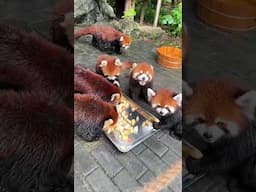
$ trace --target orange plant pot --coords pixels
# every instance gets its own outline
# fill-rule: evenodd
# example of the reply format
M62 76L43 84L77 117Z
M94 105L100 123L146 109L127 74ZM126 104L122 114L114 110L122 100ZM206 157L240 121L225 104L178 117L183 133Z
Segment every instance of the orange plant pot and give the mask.
M178 48L174 47L166 46L162 46L157 49L157 53L158 57L157 61L161 66L172 69L181 69L182 65L182 50Z

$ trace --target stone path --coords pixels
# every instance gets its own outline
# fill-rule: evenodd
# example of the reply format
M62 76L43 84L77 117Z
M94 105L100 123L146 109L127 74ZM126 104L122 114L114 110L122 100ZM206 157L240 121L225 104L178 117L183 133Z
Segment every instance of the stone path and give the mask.
M186 79L190 82L195 82L200 79L206 77L225 77L234 79L240 85L248 87L256 88L255 74L256 68L255 62L256 38L256 31L242 32L224 32L214 28L210 27L198 20L195 14L195 0L191 0L189 1L183 1L183 15L184 21L187 25L189 35L191 42L190 56L188 65L184 67L187 75ZM214 192L221 191L225 192L227 191L225 179L220 176L212 177L214 176L207 176L183 190L185 192Z
M160 131L139 145L128 153L120 153L104 135L98 142L88 143L77 137L75 139L75 164L76 192L114 192L118 191L125 192L134 192L141 188L144 184L153 180L159 175L170 165L181 159L181 143L169 136L168 132ZM169 70L162 68L156 64L156 57L154 45L144 42L134 42L128 51L119 56L122 61L129 60L137 62L146 61L155 66L156 73L155 82L155 87L162 87L171 88L177 92L181 92L181 70ZM84 37L75 42L75 63L80 64L93 70L95 66L95 59L101 52L88 44L88 39ZM181 191L181 173L170 185L161 191L163 192L177 192ZM128 84L128 72L125 72L120 79L122 90L127 94ZM150 111L150 107L144 104L143 107Z

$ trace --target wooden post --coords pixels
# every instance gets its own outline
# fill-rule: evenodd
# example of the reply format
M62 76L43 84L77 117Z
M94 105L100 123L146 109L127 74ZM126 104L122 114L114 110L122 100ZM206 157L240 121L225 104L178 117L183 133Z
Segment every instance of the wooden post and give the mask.
M162 0L158 0L157 3L157 5L155 17L153 26L156 27L157 27L159 17L160 11Z
M143 0L142 8L141 11L140 20L140 24L143 25L144 21L145 11L148 1L149 0Z

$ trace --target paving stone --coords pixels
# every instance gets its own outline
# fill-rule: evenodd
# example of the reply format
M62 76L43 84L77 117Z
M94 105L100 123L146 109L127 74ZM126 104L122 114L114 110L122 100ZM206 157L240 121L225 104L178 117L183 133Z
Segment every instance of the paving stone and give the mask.
M97 149L92 152L92 154L100 165L104 169L108 176L112 177L116 175L123 167L122 166L118 161L111 153L107 151L105 146L101 145L97 148Z
M181 173L178 175L177 176L169 185L169 188L174 192L181 192L182 188L182 174Z
M84 148L81 144L77 144L75 148L74 163L75 161L75 172L77 171L83 173L84 176L88 175L90 173L98 167L98 165L93 158L92 158L90 153L86 150Z
M141 177L138 181L143 185L144 185L149 182L153 180L155 177L155 176L149 169L145 174L141 176Z
M120 191L114 184L106 174L100 169L97 169L87 177L86 180L95 192L118 192Z
M163 135L160 139L162 143L166 145L169 149L170 150L174 151L177 155L181 157L182 155L182 146L181 142L173 138L166 134L164 135Z
M145 141L144 140L144 144L148 147L156 154L160 157L161 157L168 151L168 147L161 143L160 140L159 140L154 136L151 137Z
M146 149L146 146L142 143L140 144L134 148L133 147L132 152L136 155L138 155Z
M161 160L160 158L151 151L148 149L147 149L139 155L139 157L151 171L157 175L158 175L166 169L167 165L162 161Z
M76 173L74 177L74 191L77 192L93 192L91 188L87 182L85 181L85 177L79 173Z
M181 160L181 157L180 157L174 152L170 150L166 153L165 154L162 158L162 159L165 163L169 165L172 164L173 164L179 160Z
M127 152L129 153L120 153L116 155L116 157L119 161L126 169L133 178L137 179L143 175L146 171L147 169L144 165L132 152Z
M118 173L113 180L115 183L119 188L122 192L133 192L137 191L140 186L138 182L133 178L130 176L127 170L123 169L120 173Z

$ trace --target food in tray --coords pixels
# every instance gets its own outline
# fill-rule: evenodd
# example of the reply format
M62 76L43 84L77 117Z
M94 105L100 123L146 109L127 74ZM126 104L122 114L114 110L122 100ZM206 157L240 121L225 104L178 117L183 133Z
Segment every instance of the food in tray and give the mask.
M143 113L142 114L143 110L138 107L138 106L128 99L124 97L123 97L121 101L117 106L117 110L119 115L119 118L117 123L115 127L108 127L107 123L105 127L107 127L105 130L107 134L113 134L116 140L120 142L132 143L134 139L135 138L131 135L135 135L139 134L139 132L140 128L145 129L152 130L152 116L150 120L150 115L145 112Z

